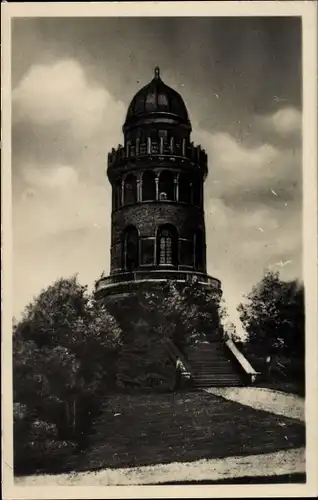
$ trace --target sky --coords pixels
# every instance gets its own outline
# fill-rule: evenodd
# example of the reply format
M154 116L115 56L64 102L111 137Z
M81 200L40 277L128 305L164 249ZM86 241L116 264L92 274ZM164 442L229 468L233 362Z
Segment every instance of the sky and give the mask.
M207 240L207 261L209 274L221 280L230 319L241 329L236 307L269 268L280 272L282 279L302 279L302 184L301 143L302 113L301 28L300 18L70 18L15 18L12 25L12 161L14 304L13 314L18 317L33 297L56 279L78 273L79 281L92 289L95 280L104 272L109 273L111 192L106 175L108 150L123 142L121 129L130 100L138 90L152 79L155 66L159 64L163 81L181 94L187 106L193 130L192 139L207 151L209 172L205 185L205 209Z

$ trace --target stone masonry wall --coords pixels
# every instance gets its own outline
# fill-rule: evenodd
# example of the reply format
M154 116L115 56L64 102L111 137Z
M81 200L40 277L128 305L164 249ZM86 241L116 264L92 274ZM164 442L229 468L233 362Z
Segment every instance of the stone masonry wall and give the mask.
M153 237L155 239L158 227L164 224L170 224L175 226L178 232L178 237L190 240L192 240L195 232L200 229L205 236L204 212L198 208L184 204L171 203L167 202L146 202L124 207L112 213L112 223L111 238L112 242L111 249L111 270L116 270L120 268L122 263L122 256L121 258L122 246L121 239L124 228L130 225L135 226L138 230L140 239ZM203 243L203 262L206 262L205 241Z
M180 238L191 238L196 229L200 229L205 232L204 221L204 213L199 209L195 207L180 204L165 202L145 202L143 203L124 207L112 213L112 236L111 234L112 245L121 241L121 236L123 229L129 225L134 225L138 230L141 237L155 237L157 228L163 224L173 224L177 229Z

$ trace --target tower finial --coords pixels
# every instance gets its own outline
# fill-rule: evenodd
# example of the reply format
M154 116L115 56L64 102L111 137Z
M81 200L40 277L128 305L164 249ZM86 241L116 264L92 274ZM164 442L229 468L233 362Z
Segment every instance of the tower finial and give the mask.
M160 78L160 70L159 66L156 66L154 71L155 75L156 80L157 79Z

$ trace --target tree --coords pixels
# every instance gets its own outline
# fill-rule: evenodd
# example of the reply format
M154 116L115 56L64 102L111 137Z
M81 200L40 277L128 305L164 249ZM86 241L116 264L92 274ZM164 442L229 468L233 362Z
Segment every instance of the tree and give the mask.
M155 384L161 388L170 388L174 387L176 352L171 343L178 347L181 356L187 345L201 339L205 340L214 335L220 329L219 312L220 299L218 295L196 283L188 283L182 286L176 282L168 281L160 289L149 286L139 287L135 294L125 298L120 304L120 311L113 310L113 314L121 317L120 321L124 334L124 346L118 376L120 381L124 381L129 387Z
M26 307L21 321L16 325L25 340L32 340L40 347L50 347L61 345L74 344L76 333L74 326L79 319L87 322L90 318L90 304L91 298L87 291L87 287L79 284L76 275L68 279L61 278L45 289Z
M248 335L248 343L258 351L263 352L265 356L276 352L280 352L288 356L292 356L304 359L305 337L304 312L304 289L303 284L295 280L287 282L281 280L278 273L268 272L257 285L253 287L252 291L247 297L247 301L238 306L240 317Z
M68 279L60 279L44 290L28 305L20 322L14 325L13 334L14 401L25 406L27 410L25 421L26 425L37 420L45 423L40 425L41 429L49 428L50 423L56 427L57 439L61 442L71 441L83 446L93 415L97 412L104 395L111 390L116 382L116 362L121 343L121 331L115 320L106 309L98 304L87 292L87 288L80 285L75 277ZM17 431L23 428L22 421L18 419ZM25 439L29 439L29 434L25 431Z
M147 327L149 332L157 332L158 335L168 337L172 340L181 348L184 343L192 342L199 338L203 338L221 330L220 315L220 297L218 293L197 283L180 284L172 281L166 281L161 288L153 287L147 283L144 287L139 287L134 294L128 296L122 300L117 309L117 304L107 304L107 307L117 319L125 335L130 335L131 326L142 318Z
M212 340L215 336L219 337L223 332L223 328L221 323L223 311L221 297L220 293L210 288L206 288L196 282L190 282L180 288L176 286L172 292L173 300L171 301L167 295L166 307L171 309L174 305L182 321L177 321L176 337L176 341L182 349L182 344L190 344L198 340Z

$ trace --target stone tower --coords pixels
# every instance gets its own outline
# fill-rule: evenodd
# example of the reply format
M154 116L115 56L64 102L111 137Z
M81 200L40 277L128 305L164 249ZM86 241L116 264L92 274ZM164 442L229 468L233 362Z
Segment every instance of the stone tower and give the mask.
M159 284L161 280L172 279L182 283L191 280L197 281L208 287L212 287L220 291L220 281L209 276L206 271L206 241L204 211L204 193L203 186L208 172L206 152L199 145L195 146L191 140L191 125L185 104L181 96L161 80L159 68L155 68L155 73L151 82L136 93L129 106L125 122L123 126L124 144L109 152L107 174L112 190L111 237L111 255L110 276L101 278L96 284L96 296L100 298L115 294L127 293L141 282L148 281Z

